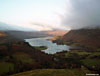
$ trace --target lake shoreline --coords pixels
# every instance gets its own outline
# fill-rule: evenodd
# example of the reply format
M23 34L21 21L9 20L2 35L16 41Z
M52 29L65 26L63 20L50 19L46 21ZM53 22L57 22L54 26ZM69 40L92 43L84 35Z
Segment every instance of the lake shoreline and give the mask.
M48 39L54 38L52 37L46 37L44 38L39 38L25 39L26 43L27 42L32 46L34 47L37 46L35 47L40 46L44 46L48 48L44 50L40 50L42 51L49 54L54 54L58 52L67 51L69 51L70 46L64 45L59 45L56 43L52 43L54 42Z

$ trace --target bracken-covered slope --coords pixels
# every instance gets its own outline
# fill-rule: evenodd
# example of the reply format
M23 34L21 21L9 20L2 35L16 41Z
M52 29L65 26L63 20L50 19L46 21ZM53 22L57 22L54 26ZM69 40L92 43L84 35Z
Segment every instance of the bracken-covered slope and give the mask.
M63 38L62 39L62 40L67 41L72 41L81 43L81 44L90 46L99 47L100 45L100 29L81 29L77 30L72 30L68 32L70 33L65 34Z

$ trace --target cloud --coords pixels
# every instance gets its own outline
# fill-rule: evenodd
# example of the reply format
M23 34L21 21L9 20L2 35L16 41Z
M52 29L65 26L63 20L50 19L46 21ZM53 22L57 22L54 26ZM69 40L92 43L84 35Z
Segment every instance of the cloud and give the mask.
M66 8L67 6L66 11L66 12L63 19L62 20L62 24L66 26L71 28L72 29L77 29L89 26L90 27L100 26L100 0L67 0Z
M35 22L31 22L30 24L39 31L54 30L69 30L69 28L65 27L67 26L61 25L49 24L42 23L38 22L37 23Z

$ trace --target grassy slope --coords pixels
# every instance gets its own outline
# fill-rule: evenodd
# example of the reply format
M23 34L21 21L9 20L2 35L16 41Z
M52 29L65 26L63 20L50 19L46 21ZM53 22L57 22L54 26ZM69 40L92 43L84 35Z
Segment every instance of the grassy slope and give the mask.
M85 74L90 72L86 69L85 68L81 69L69 69L71 70L67 69L43 69L39 70L41 69L29 71L17 74L13 75L10 76L85 76L87 75Z
M13 71L14 69L14 65L11 63L4 62L0 62L0 76L5 73L10 72L8 71Z
M100 64L100 59L86 59L82 60L85 65L92 66L98 66L99 68Z

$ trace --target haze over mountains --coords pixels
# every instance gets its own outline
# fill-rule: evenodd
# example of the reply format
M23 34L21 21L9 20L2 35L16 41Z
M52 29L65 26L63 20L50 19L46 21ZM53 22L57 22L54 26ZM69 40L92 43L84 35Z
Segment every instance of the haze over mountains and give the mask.
M5 31L13 30L22 31L35 31L35 30L23 27L15 25L8 24L3 22L0 22L0 30Z
M0 30L3 31L8 34L16 38L22 39L31 38L45 37L50 36L62 36L68 31L66 30L67 31L61 30L52 30L48 31L50 30L46 31L34 31L33 29L25 28L18 26L16 26L8 24L1 22L0 23Z

